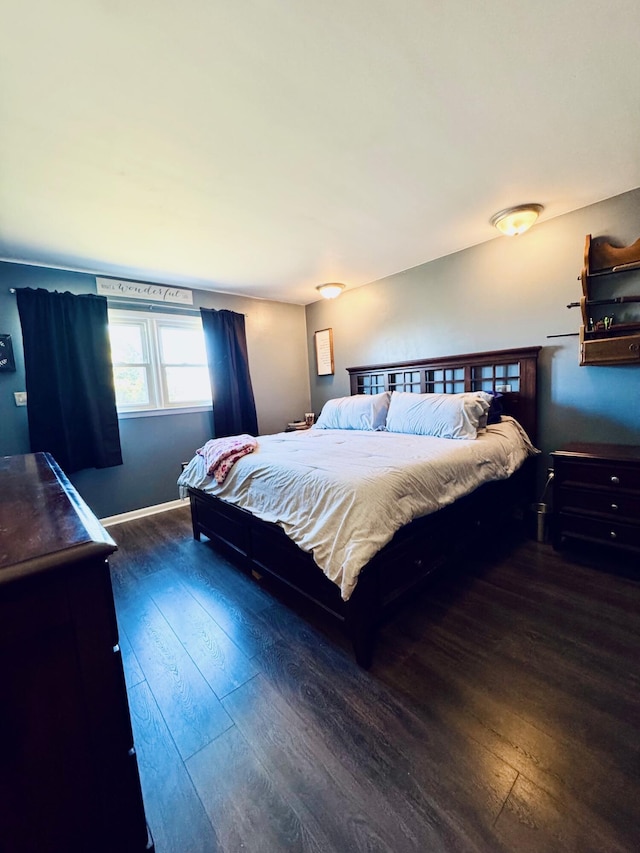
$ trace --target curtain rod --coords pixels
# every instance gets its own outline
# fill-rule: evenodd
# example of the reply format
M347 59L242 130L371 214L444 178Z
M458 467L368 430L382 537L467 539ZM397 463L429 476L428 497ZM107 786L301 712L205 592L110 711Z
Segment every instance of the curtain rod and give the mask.
M160 302L156 303L147 303L143 301L139 302L135 300L106 297L108 305L119 306L126 308L139 308L151 310L161 310L168 313L181 312L189 315L200 316L200 309L181 306L176 304ZM246 312L233 312L247 317ZM211 309L215 311L221 309Z
M122 299L107 297L107 302L108 306L115 306L132 309L157 310L167 313L175 313L180 312L189 315L200 316L200 312L198 308L185 307L180 305L168 303L149 303L142 301Z

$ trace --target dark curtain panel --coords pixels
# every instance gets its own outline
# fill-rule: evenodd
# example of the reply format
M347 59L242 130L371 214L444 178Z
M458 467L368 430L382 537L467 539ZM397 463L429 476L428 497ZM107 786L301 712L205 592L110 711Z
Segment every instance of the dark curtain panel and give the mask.
M90 467L101 468L122 464L108 328L107 302L105 297L54 292L41 289L21 288L16 291L24 345L30 443L32 451L49 451L66 473Z
M200 308L206 344L213 401L215 432L216 437L221 437L246 433L255 436L258 431L256 411L249 369L244 315L226 310L217 310Z

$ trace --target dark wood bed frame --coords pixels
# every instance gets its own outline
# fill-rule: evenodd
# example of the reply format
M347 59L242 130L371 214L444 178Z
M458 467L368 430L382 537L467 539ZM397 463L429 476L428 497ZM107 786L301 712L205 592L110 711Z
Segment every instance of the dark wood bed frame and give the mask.
M261 520L244 510L197 489L189 488L193 534L198 541L203 533L224 553L249 572L274 577L292 587L342 621L351 637L357 662L366 669L371 665L377 627L387 613L415 590L430 574L450 561L479 536L489 536L495 525L517 516L532 501L535 484L534 459L530 459L509 479L485 484L453 504L433 514L417 519L397 532L394 537L361 571L356 588L348 602L342 601L339 587L325 576L310 556L288 538L279 526ZM419 361L349 368L352 394L392 390L422 393L454 393L477 390L501 391L504 413L516 417L535 444L537 421L537 359L540 346L427 359Z

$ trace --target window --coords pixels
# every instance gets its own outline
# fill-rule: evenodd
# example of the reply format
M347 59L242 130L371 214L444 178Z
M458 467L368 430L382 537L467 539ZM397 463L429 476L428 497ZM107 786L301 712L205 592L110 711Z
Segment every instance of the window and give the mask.
M120 413L207 406L212 405L204 337L200 318L169 315L150 316L141 312L109 309L109 325L117 408Z

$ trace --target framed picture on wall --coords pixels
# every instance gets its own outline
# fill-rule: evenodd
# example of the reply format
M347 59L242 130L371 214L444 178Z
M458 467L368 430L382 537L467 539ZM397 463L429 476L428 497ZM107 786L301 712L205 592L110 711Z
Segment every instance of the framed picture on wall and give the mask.
M332 329L319 330L314 333L315 348L317 371L318 376L334 374L333 336Z
M15 371L15 362L10 334L0 334L0 371Z

